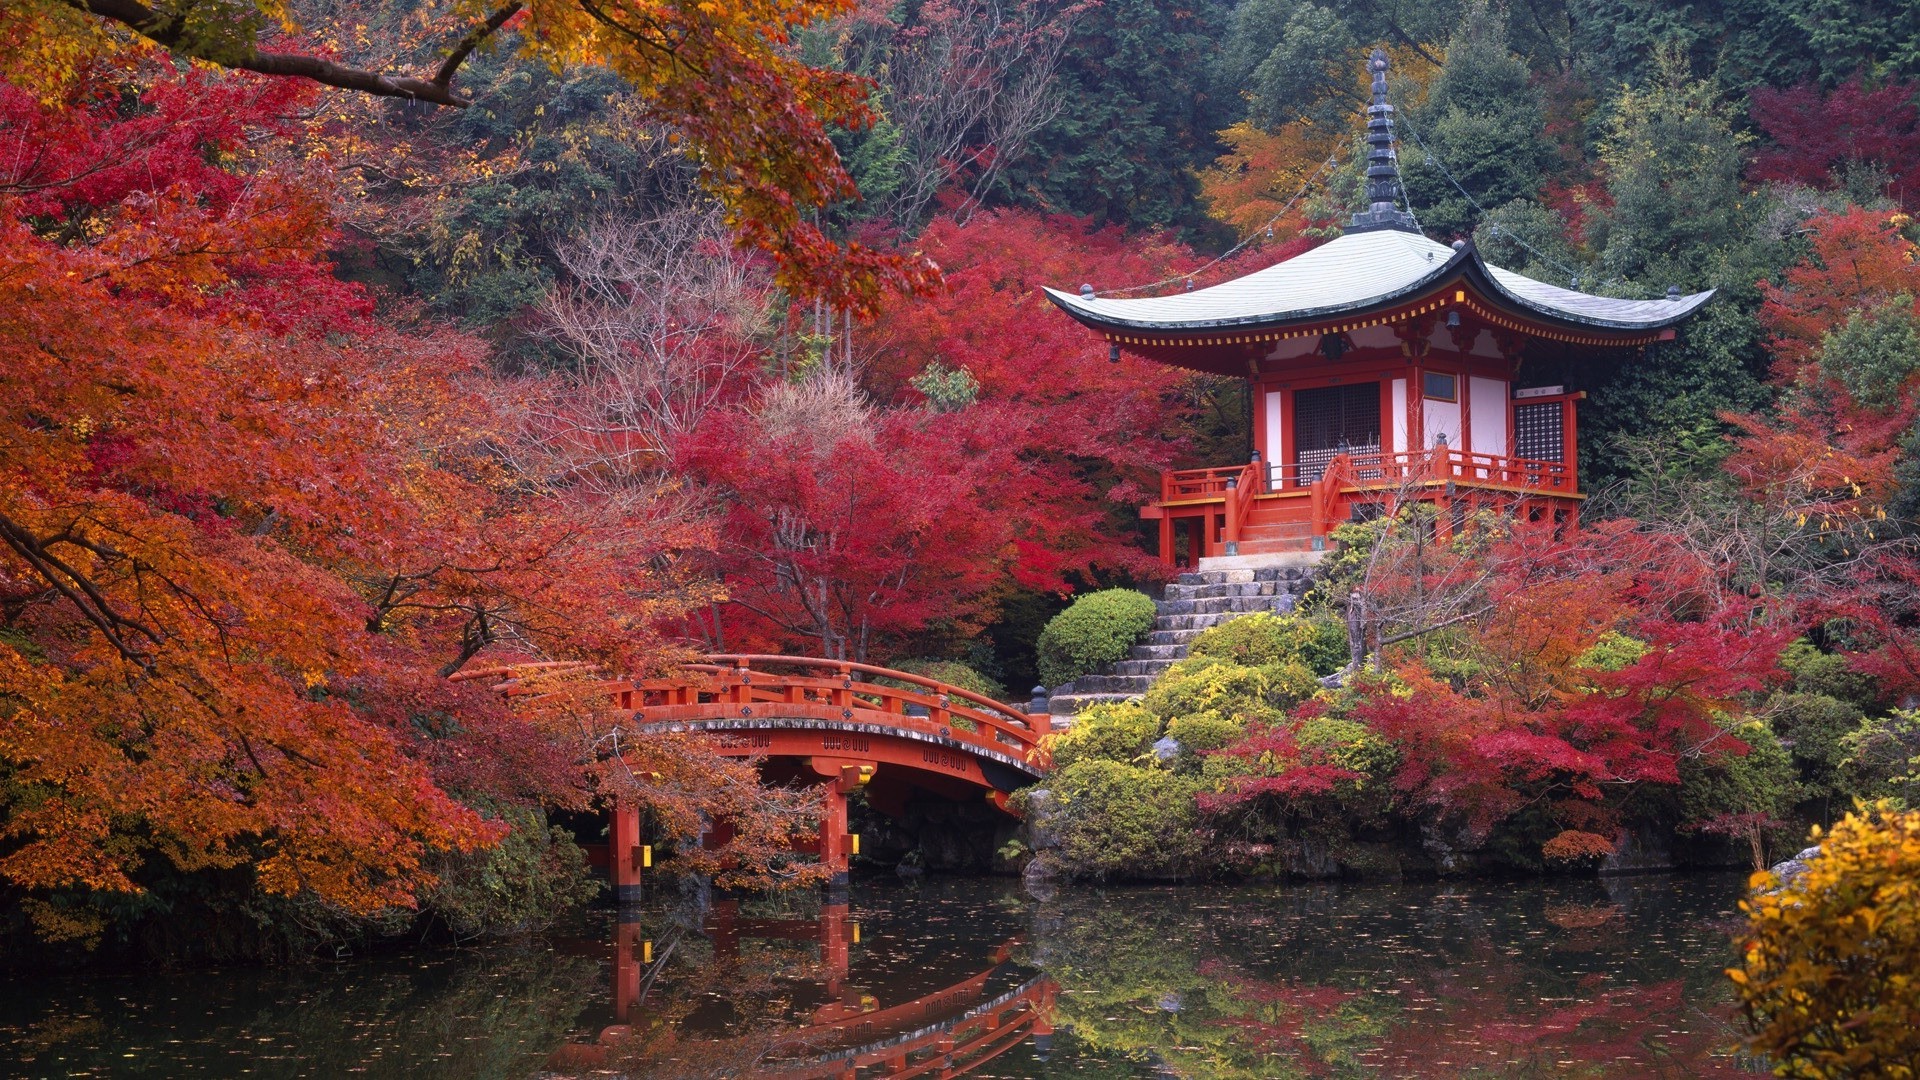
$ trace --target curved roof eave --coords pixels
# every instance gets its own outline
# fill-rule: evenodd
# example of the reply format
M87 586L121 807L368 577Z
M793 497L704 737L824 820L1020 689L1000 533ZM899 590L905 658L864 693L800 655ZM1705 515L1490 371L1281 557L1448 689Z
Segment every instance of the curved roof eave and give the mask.
M1311 251L1245 277L1194 292L1134 301L1089 299L1043 286L1047 298L1079 321L1094 326L1167 333L1234 328L1260 328L1315 321L1369 310L1416 296L1448 278L1473 256L1470 245L1464 250L1450 250L1422 236L1385 230L1370 233L1347 234ZM1137 318L1101 310L1101 306L1154 306L1156 301L1177 301L1182 307L1204 301L1207 295L1332 249L1344 240L1362 236L1367 246L1377 246L1398 237L1435 253L1445 251L1448 257L1412 279L1350 301L1311 305L1274 312L1263 312L1207 318Z
M1716 288L1673 298L1649 300L1625 300L1596 296L1554 286L1486 263L1475 254L1466 276L1491 298L1503 300L1524 312L1578 327L1641 333L1665 329L1684 320L1716 294Z
M1078 321L1093 327L1176 334L1188 331L1232 329L1262 329L1313 322L1369 311L1410 299L1447 282L1454 275L1470 280L1478 291L1525 314L1569 327L1639 333L1664 329L1683 321L1716 293L1712 289L1678 298L1638 301L1601 297L1560 288L1486 263L1470 240L1431 270L1393 288L1344 303L1208 318L1139 318L1100 310L1102 305L1150 306L1155 299L1181 300L1184 307L1210 290L1139 301L1091 300L1043 286L1047 298Z

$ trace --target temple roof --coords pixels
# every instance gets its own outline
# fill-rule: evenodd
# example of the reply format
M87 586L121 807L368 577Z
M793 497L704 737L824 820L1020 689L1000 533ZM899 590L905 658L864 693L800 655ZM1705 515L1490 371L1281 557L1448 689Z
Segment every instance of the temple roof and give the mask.
M1367 125L1367 209L1354 213L1346 233L1325 244L1260 271L1208 288L1155 298L1101 299L1084 285L1080 296L1047 288L1047 296L1076 319L1135 350L1176 344L1180 338L1196 334L1208 348L1258 339L1234 332L1227 341L1206 332L1286 330L1284 337L1312 331L1314 323L1329 322L1333 331L1351 329L1353 318L1371 316L1376 324L1430 311L1448 302L1436 295L1455 287L1454 303L1467 304L1469 289L1481 304L1467 307L1481 321L1562 341L1601 346L1632 343L1663 335L1707 301L1712 291L1648 301L1607 298L1550 285L1484 262L1470 241L1450 247L1424 237L1404 200L1394 145L1394 110L1387 91L1388 54L1376 47L1367 62L1373 85ZM1143 332L1156 336L1144 339L1117 331Z
M1220 285L1166 296L1135 299L1087 298L1053 289L1045 290L1051 300L1081 322L1095 328L1169 333L1230 329L1259 329L1308 323L1395 306L1462 280L1485 298L1523 318L1552 327L1638 333L1662 330L1682 321L1713 296L1713 290L1665 299L1633 301L1597 296L1554 286L1484 262L1470 241L1454 249L1408 229L1389 227L1348 233L1293 258Z

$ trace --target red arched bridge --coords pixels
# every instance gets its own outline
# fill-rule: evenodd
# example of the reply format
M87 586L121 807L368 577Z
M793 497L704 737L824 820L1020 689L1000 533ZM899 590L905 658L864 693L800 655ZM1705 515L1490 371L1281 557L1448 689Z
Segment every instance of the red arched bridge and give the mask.
M761 759L761 772L770 783L819 783L827 793L817 852L843 883L850 855L857 853L858 838L848 833L847 794L862 788L874 808L898 817L912 793L925 792L953 799L983 799L1010 814L1008 795L1044 776L1049 764L1042 741L1050 730L1046 712L1028 712L926 676L861 663L790 656L722 654L686 665L670 677L607 684L618 708L630 711L630 726L641 733L692 732L710 734L724 754ZM638 898L639 873L647 862L636 813L615 811L610 833L609 870L621 899Z

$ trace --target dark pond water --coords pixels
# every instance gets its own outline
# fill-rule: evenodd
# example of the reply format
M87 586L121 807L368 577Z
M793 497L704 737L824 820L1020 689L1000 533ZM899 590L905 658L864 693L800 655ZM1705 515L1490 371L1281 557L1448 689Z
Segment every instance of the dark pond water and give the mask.
M0 984L0 1073L28 1076L499 1077L622 1075L641 1077L1126 1077L1750 1076L1729 1049L1737 1037L1723 975L1742 877L1713 875L1574 882L1297 887L1063 888L1033 896L1016 881L856 884L850 903L675 900L625 923L604 912L572 938L528 946L366 959L289 972L225 972L58 979Z

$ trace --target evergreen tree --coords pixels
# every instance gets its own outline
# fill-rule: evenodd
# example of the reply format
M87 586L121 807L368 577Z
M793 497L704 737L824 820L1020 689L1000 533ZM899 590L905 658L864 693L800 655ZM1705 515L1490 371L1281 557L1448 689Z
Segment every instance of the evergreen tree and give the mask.
M1088 10L1075 24L1053 87L1062 104L1057 116L1035 136L1029 155L1003 175L1001 201L1090 216L1097 222L1138 228L1200 222L1197 169L1213 160L1222 149L1215 133L1236 120L1238 102L1215 91L1207 66L1198 59L1216 49L1230 6L1222 0L1177 7L1146 0L1108 0Z
M1363 60L1370 49L1381 43L1436 63L1438 50L1431 47L1459 22L1461 8L1457 1L1368 0L1346 5L1324 5L1305 0L1247 0L1235 9L1231 26L1220 48L1216 69L1223 92L1238 91L1249 104L1248 119L1272 129L1302 118L1327 130L1348 130L1367 105Z
M1404 111L1402 170L1408 197L1427 232L1439 238L1469 235L1484 209L1536 194L1553 153L1542 134L1545 123L1544 105L1531 83L1527 65L1508 45L1505 15L1482 0L1474 0L1449 43L1444 65L1421 108Z
M1722 412L1757 409L1766 399L1767 358L1755 314L1760 302L1757 282L1776 274L1791 260L1789 246L1768 223L1776 204L1764 194L1744 192L1740 181L1746 138L1735 131L1730 111L1709 82L1687 79L1684 55L1670 50L1660 59L1661 77L1646 87L1624 89L1614 103L1601 150L1611 205L1589 218L1599 280L1581 283L1586 291L1633 298L1659 297L1671 286L1688 293L1714 287L1719 294L1681 330L1679 340L1607 359L1561 359L1559 377L1592 393L1582 413L1584 475L1598 483L1621 475L1627 456L1618 447L1645 438L1707 446L1720 437Z

